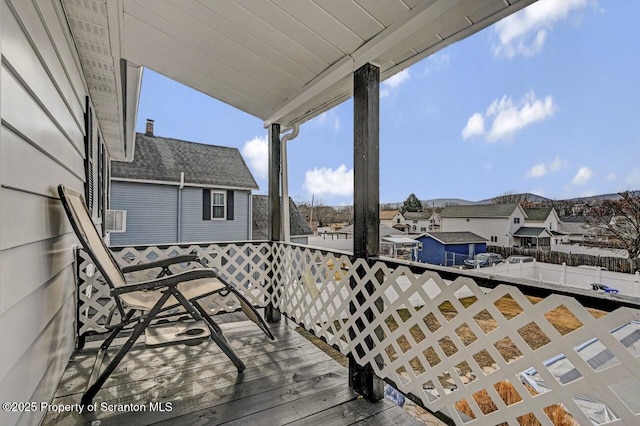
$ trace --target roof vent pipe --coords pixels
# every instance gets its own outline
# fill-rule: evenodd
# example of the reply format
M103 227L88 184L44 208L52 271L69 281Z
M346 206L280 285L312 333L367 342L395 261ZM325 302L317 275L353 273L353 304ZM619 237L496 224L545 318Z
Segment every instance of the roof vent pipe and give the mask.
M291 132L284 134L281 140L281 159L282 181L282 215L283 237L283 242L290 242L290 214L289 203L288 180L287 146L287 142L297 137L299 133L299 124L295 123Z

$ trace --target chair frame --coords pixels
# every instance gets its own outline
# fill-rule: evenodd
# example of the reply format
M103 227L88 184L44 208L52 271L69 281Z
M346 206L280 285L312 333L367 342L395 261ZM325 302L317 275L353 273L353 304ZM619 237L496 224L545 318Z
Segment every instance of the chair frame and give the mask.
M232 292L238 299L242 309L265 333L270 339L275 340L273 335L266 324L248 300L231 285L218 275L216 271L207 266L194 254L177 256L143 264L118 267L122 279L126 284L125 273L160 268L158 276L154 279L123 286L116 286L92 247L76 218L76 214L70 204L68 193L81 199L85 214L91 219L82 195L77 191L59 184L58 193L68 218L77 237L110 288L115 305L108 317L106 327L111 332L99 348L87 390L82 395L81 404L89 405L99 390L137 340L153 321L184 315L184 312L167 312L181 306L194 321L204 321L211 333L210 337L233 363L240 374L246 367L230 345L219 326L198 300L216 294L224 296ZM197 296L189 301L177 287L180 283L204 278L218 279L225 287ZM126 309L120 295L140 291L158 291L163 294L149 311L134 308ZM120 332L126 329L133 332L104 370L101 371L102 364L109 348ZM169 267L174 264L197 262L202 268L173 273ZM100 236L101 243L114 265L118 265L109 249ZM116 309L120 315L120 321L115 324L110 324ZM179 302L168 306L164 306L172 295ZM258 321L252 318L249 314L255 315ZM92 221L93 230L97 233Z

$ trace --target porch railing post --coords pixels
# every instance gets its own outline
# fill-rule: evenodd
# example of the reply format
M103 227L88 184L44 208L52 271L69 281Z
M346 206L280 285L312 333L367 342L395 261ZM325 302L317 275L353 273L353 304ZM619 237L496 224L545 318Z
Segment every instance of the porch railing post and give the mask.
M269 224L268 235L270 242L281 241L281 203L280 198L281 154L280 128L280 124L271 124L269 127L269 165L268 188ZM279 322L281 317L280 313L274 306L271 300L265 308L265 319L269 322ZM274 286L275 272L273 264L275 257L272 253L269 259L269 264L271 268L269 276L271 286L269 290L270 295L274 293Z
M368 63L354 72L354 195L354 258L369 260L369 258L378 256L380 247L379 238L379 94L380 72L379 67ZM374 374L372 366L368 364L364 366L358 365L353 355L349 355L349 383L352 388L369 400L376 401L384 397L384 382ZM362 329L374 320L374 313L372 309L368 309L364 316L364 321L358 320L357 327ZM374 290L373 283L366 283L366 292L369 296ZM374 346L373 337L367 337L365 344L370 348ZM350 313L355 314L357 310L355 303L350 302ZM350 284L352 288L357 284L353 278ZM364 299L368 295L359 294L360 299ZM358 275L366 271L353 271ZM365 300L357 300L361 306Z

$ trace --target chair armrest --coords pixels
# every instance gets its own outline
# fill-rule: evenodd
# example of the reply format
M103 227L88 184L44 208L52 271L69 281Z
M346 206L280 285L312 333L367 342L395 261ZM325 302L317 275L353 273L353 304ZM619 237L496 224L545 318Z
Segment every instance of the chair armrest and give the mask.
M189 254L187 255L182 255L142 264L126 266L122 268L122 272L125 273L161 267L164 267L178 263L193 262L198 262L199 260L197 255L193 254Z
M157 290L162 288L166 288L177 285L183 282L188 281L205 278L218 278L218 275L216 271L212 269L192 269L180 273L151 280L115 288L111 290L111 295L118 295L126 293L147 290Z

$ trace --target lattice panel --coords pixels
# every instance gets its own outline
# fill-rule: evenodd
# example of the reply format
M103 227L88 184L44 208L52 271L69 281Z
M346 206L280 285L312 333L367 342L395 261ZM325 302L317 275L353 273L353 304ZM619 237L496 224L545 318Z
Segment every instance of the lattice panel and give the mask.
M438 274L426 271L418 276L405 267L391 269L381 262L371 266L361 260L351 263L347 257L278 243L274 245L274 304L283 312L356 359L360 365L371 364L379 377L391 379L403 392L415 394L432 411L444 410L459 424L577 424L638 424L640 420L640 314L638 310L623 308L608 314L589 311L571 297L554 295L542 300L529 299L514 287L502 285L487 293L470 279L461 277L452 282L444 282ZM475 296L458 300L455 295L466 288ZM350 314L350 302L356 311Z
M165 247L149 246L143 248L125 247L114 253L115 258L122 266L139 264L184 254L196 254L209 266L216 268L221 277L231 284L256 306L264 307L268 303L270 286L268 275L270 268L271 249L269 243L243 243L235 244L179 245ZM108 287L97 270L93 266L84 251L79 250L79 273L78 332L80 336L89 331L102 332L106 331L104 325L114 304ZM231 294L225 297L216 296L204 301L204 305L214 313L234 311L240 307L235 297ZM127 282L133 282L155 278L159 270L155 269L150 271L144 271L127 274ZM173 272L200 267L197 263L171 265ZM89 277L88 270L93 273Z

